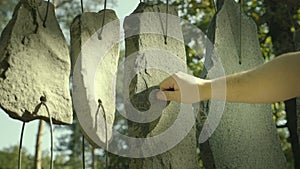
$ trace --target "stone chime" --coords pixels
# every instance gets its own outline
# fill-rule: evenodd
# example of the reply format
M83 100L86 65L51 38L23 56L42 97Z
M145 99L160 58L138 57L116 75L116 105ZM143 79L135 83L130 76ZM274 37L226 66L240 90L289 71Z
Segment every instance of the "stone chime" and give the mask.
M73 102L76 113L83 132L86 138L94 145L103 147L112 152L118 152L116 140L118 136L114 135L112 128L114 120L115 106L115 82L119 57L120 25L115 14L112 10L108 10L104 9L98 13L85 12L75 18L71 26L71 51L73 79ZM149 5L144 3L140 3L136 10L124 20L125 42L127 59L124 64L124 100L132 102L132 108L136 110L144 109L147 104L145 100L150 95L138 93L151 93L160 82L169 75L178 71L186 71L185 52L183 37L181 28L176 9L164 4L154 5ZM163 159L164 163L172 163L181 160L176 158L170 159L169 157L177 154L185 154L193 152L196 140L194 137L195 130L193 129L189 132L181 130L176 130L177 134L188 136L184 140L181 145L167 153L168 157ZM180 104L171 103L160 118L174 120L180 108ZM149 135L157 135L169 127L171 127L160 121ZM143 168L151 168L147 165L142 165L159 159L154 157L146 160L138 160L138 167ZM191 168L195 168L196 162L195 158L191 158L188 162L193 164L183 163L177 166L187 166ZM188 119L192 129L194 117L192 113ZM135 132L141 131L140 126L130 126L130 129L137 129ZM130 120L136 117L137 113L132 116L129 113L125 115ZM155 106L149 104L147 108L151 107L147 114L151 114L155 112L150 112ZM144 119L143 113L140 113L140 119ZM126 112L133 112L127 108L126 104ZM136 133L131 133L132 136L137 136ZM172 117L165 114L174 114ZM172 124L171 121L166 124Z
M197 168L196 155L194 152L196 143L194 123L194 118L191 105L184 105L174 102L170 102L169 105L158 105L162 102L156 102L155 99L151 100L151 93L155 93L156 88L162 80L179 71L187 72L185 46L182 28L181 21L177 15L178 12L175 7L169 6L167 0L167 4L160 3L156 4L140 3L133 13L126 18L123 25L126 37L125 42L125 50L127 62L125 63L124 78L124 98L131 101L125 104L126 114L128 118L128 129L129 135L138 138L148 138L140 145L142 145L138 152L141 158L132 159L129 168L135 169L158 168L169 168L170 165L173 168ZM160 137L161 133L166 134L171 133L173 128L177 136L167 141L163 138L154 141L154 137ZM183 138L176 147L171 146L173 141L179 138ZM166 149L162 153L156 154L147 154L150 152L159 152L159 149ZM178 123L181 127L176 129L171 126ZM135 147L132 146L128 151L135 151ZM181 116L181 109L184 109L184 116ZM186 160L179 160L184 156ZM140 111L133 111L133 109L138 110ZM161 110L157 110L160 106ZM187 130L183 130L186 126ZM149 98L149 103L146 99ZM180 122L176 120L178 118Z
M3 31L0 41L0 107L6 111L11 117L27 122L36 119L52 120L57 124L72 124L72 107L69 78L71 67L73 75L72 87L73 91L73 104L83 133L92 144L108 148L108 141L112 139L112 129L115 116L115 94L116 73L118 68L120 39L120 23L114 11L105 9L99 12L84 12L75 18L71 25L71 65L70 63L68 46L55 17L53 4L39 0L20 0L16 8L12 19ZM126 19L124 25L126 36L126 55L135 55L132 67L127 67L127 72L138 70L133 85L136 91L127 94L130 99L139 92L154 88L167 76L179 70L186 71L185 58L185 51L181 27L175 9L163 4L155 5L148 5L142 2L131 16ZM186 154L195 148L193 143L197 140L193 137L196 130L192 129L190 132L180 131L187 136L180 147L171 150L167 155L168 157L174 154ZM150 135L157 135L169 126L160 122ZM172 102L165 112L178 113L180 105ZM162 70L147 69L149 65L154 66L159 65ZM165 158L164 162L169 163L181 160ZM143 160L138 160L142 168L147 168ZM148 16L149 14L133 15L139 13L150 13L152 12L157 14ZM194 166L196 162L192 164L180 164L184 166ZM170 117L166 115L162 115L163 120ZM173 19L167 15L174 15ZM163 56L157 60L156 56ZM174 62L170 67L169 62ZM48 119L51 113L52 118ZM171 119L175 119L175 114ZM141 36L135 33L143 34ZM150 160L159 160L155 158Z
M72 114L72 106L69 88L70 63L68 47L67 43L56 19L53 5L41 0L21 0L16 7L12 18L1 34L0 45L0 107L13 118L26 122L36 119L40 119L49 120L49 116L44 106L40 106L42 101L46 101L50 113L52 117L53 123L60 124L71 124L73 119Z
M73 73L73 100L74 106L82 131L91 144L104 147L112 136L112 128L115 115L115 79L118 66L119 56L120 24L118 19L114 11L105 8L99 12L84 12L73 20L70 30L71 30L71 54Z
M214 162L216 168L245 168L245 166L251 166L251 168L261 168L263 163L265 168L285 168L284 164L286 163L280 147L280 142L276 133L276 129L273 123L271 106L267 104L226 103L222 117L217 114L213 115L215 119L220 118L220 122L213 135L209 140L209 144L213 153ZM238 4L231 0L225 0L221 8L215 15L215 25L211 28L214 33L214 38L215 50L218 54L224 69L228 75L251 69L263 64L263 58L261 55L255 22L242 11L242 4ZM205 123L204 127L210 131L210 123ZM208 73L208 78L217 78L212 76ZM265 141L266 138L269 142L267 145ZM259 126L259 130L256 130L257 126ZM210 109L214 109L212 106ZM242 151L244 153L238 153Z
M42 119L50 122L51 140L51 151L50 168L53 169L53 130L52 123L59 124L71 124L73 119L72 103L69 86L70 68L70 62L68 46L61 30L55 16L54 6L49 1L45 2L41 0L20 0L16 7L12 18L1 34L0 43L0 106L10 117L23 121L23 125L22 129L20 142L18 168L21 168L21 155L23 135L25 123L37 119Z

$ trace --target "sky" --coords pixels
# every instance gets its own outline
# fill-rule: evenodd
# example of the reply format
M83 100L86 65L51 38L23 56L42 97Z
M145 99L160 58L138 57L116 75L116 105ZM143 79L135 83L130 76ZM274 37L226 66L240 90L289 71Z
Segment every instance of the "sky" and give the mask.
M0 108L0 134L1 132L0 141L0 150L4 149L2 148L7 148L11 146L19 145L19 142L21 130L23 122L22 122L18 120L12 119L4 112ZM38 120L35 120L29 123L26 123L23 141L23 146L27 151L29 153L33 155L35 146L37 130L38 130ZM137 6L139 2L139 0L118 0L116 5L114 8L119 18L122 19L134 11L134 10ZM50 150L50 132L49 127L45 127L44 130L43 142L42 144L43 150L48 151ZM59 137L61 133L54 131L54 136L55 138Z

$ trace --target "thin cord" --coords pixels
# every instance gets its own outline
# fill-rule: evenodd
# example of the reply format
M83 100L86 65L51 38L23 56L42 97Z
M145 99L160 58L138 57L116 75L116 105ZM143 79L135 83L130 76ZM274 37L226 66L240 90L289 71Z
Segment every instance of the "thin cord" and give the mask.
M106 169L108 169L108 163L109 165L108 160L108 138L107 125L106 112L102 103L101 99L99 99L98 102L99 105L98 108L102 107L101 108L103 112L103 116L105 123L105 142L106 146L105 155L105 163Z
M239 38L240 42L239 59L239 63L241 66L242 62L242 14L243 8L242 10L243 4L243 0L240 0L240 40Z
M104 27L105 22L106 12L107 0L105 0L104 3L104 11L102 21L102 27L99 34L98 39L101 40L102 40L102 34Z
M25 123L24 121L22 126L20 139L18 157L18 169L21 169L21 167L22 161L21 163L22 159L21 158L22 154L22 150L23 136L25 127Z
M82 163L83 167L82 165L83 169L85 169L85 144L84 137L82 134Z
M51 140L51 145L50 149L51 153L50 162L50 169L53 169L53 146L54 148L53 143L53 127L52 118L48 107L46 103L47 99L46 101L46 97L42 96L40 99L42 105L44 105L48 114L48 117L50 122L50 126Z
M81 12L84 13L83 2L83 0L81 0Z
M104 3L104 9L106 9L107 4L107 0L105 0Z
M166 13L166 31L164 36L165 44L167 45L168 30L168 20L169 6L169 0L167 0Z
M46 27L46 23L48 15L49 8L50 0L48 0L47 4L46 13L45 17L43 21L43 26Z

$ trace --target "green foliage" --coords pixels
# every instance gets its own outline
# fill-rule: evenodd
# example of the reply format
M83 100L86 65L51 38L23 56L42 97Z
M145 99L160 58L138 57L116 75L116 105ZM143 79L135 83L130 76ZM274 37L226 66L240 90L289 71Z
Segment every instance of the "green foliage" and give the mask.
M63 29L68 31L70 27L70 25L72 21L75 16L81 14L81 4L80 0L58 0L57 4L56 5L56 14L57 18ZM104 1L102 0L90 0L92 1L87 1L87 2L83 4L84 11L90 11L95 12L99 11L104 8L103 7L99 5L102 5Z
M172 4L178 8L179 12L179 16L185 20L186 20L193 24L199 28L204 32L206 33L209 24L212 18L215 13L215 6L213 2L213 0L177 0L172 3Z
M189 73L194 75L195 76L199 77L203 69L203 62L201 62L202 57L201 57L199 53L198 53L194 50L187 46L186 45L187 60L187 64L189 68Z
M4 0L0 0L0 31L2 31L2 30L8 22L9 20L12 16L14 8L17 3L17 1Z
M173 5L177 7L179 11L179 15L184 21L192 24L206 34L209 25L211 20L215 13L215 6L212 0L201 0L203 1L195 0L187 0L181 1L177 0L172 2L172 6ZM186 50L187 64L189 69L189 73L194 75L195 76L199 77L203 69L203 63L201 60L203 57L205 52L205 47L203 43L206 39L198 39L198 37L190 37L186 35L184 35L185 39L186 46ZM194 29L189 27L188 27L185 29ZM191 39L186 39L186 37L188 37ZM184 31L184 33L185 33L189 31Z
M66 165L69 165L76 168L81 168L82 164L82 157L81 159L82 151L82 144L81 140L82 136L79 125L77 119L74 118L72 124L61 128L58 130L63 130L61 131L65 132L69 134L63 135L58 139L58 145L56 145L56 151L60 153L63 153L68 156L68 160L66 161ZM75 115L74 113L74 117L76 117Z
M16 169L18 165L18 155L19 147L17 146L11 146L13 147L4 148L4 149L0 151L0 169ZM22 169L33 169L34 167L34 156L29 154L25 148L23 148L22 151L21 159L21 163ZM56 169L71 169L75 168L71 165L68 165L66 162L67 156L64 154L59 154L54 161L54 165ZM46 152L43 152L42 163L42 168L49 168L50 164L50 156L49 158L50 153Z
M15 166L18 166L18 150L19 152L18 146L14 146L12 147L6 148L0 151L0 169L13 169L18 168ZM34 157L28 154L25 148L23 148L22 151L22 168L27 169L32 169L33 167L33 163Z
M281 146L284 153L286 157L288 163L286 164L290 167L287 168L293 168L294 159L293 158L293 154L289 140L289 132L286 126L287 124L286 117L285 106L284 102L280 102L272 104L273 116L274 121L276 125L278 128L278 134L281 141Z

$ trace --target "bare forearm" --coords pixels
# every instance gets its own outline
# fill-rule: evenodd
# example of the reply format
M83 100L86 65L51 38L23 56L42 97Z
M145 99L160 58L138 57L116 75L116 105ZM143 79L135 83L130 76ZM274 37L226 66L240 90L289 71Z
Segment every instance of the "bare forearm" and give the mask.
M300 95L300 78L298 74L300 73L300 52L296 53L290 53L280 56L272 61L251 70L231 75L225 77L226 83L226 101L235 102L262 103L268 103L285 100L290 98L295 97ZM206 85L217 86L222 87L222 79L224 82L224 78L221 78L212 80L206 82L205 88L209 88L211 94L212 90L220 90L213 95L204 96L209 99L219 99L223 100L222 95L221 90L214 87L210 88Z

